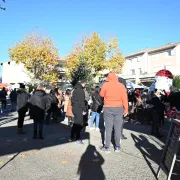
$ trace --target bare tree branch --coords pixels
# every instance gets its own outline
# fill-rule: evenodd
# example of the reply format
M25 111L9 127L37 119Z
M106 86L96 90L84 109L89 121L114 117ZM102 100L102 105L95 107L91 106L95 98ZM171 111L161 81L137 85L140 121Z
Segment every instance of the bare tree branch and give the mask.
M0 5L0 9L2 10L6 10L6 8L5 8ZM5 4L5 0L1 0L4 2Z

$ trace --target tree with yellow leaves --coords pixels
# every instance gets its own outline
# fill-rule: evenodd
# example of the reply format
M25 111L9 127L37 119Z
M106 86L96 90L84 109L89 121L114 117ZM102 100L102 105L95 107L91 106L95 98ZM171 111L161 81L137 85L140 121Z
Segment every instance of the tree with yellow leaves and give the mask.
M27 36L20 42L16 44L15 45L15 46L9 49L9 54L11 59L17 63L22 63L27 70L29 72L33 79L40 81L47 81L52 83L57 81L58 79L58 74L57 67L58 63L57 60L59 56L58 55L58 51L53 40L51 38L47 37L43 37L42 35L36 34L35 33Z
M106 69L109 69L107 70L112 71L118 74L120 74L122 71L123 66L125 61L124 57L123 57L121 52L118 46L118 42L117 38L112 38L114 39L111 39L107 46L108 46L107 57L106 62L107 64Z
M108 41L107 42L101 39L100 34L99 34L95 32L91 35L85 38L78 44L73 48L72 52L68 55L67 59L67 63L68 77L72 77L73 72L77 70L79 66L82 62L86 65L86 68L91 70L91 75L93 74L94 76L98 75L100 71L105 70L114 71L118 73L121 73L122 67L124 63L124 59L120 50L118 46L118 42L117 38L113 38Z

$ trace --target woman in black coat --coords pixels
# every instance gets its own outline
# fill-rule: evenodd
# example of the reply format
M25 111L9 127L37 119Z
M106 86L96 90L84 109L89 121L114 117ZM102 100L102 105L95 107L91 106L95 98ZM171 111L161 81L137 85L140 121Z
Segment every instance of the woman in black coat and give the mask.
M96 131L99 131L99 124L100 114L102 110L102 101L103 103L102 99L99 94L100 90L99 86L96 86L94 92L92 96L92 102L93 100L92 107L92 114L90 122L90 130L94 130L93 124L95 119L96 119Z
M80 133L83 127L84 123L83 116L86 115L85 97L85 93L84 91L85 83L83 82L79 82L81 83L77 83L74 88L71 99L72 103L72 112L74 116L74 122L73 126L71 130L71 136L70 141L74 140L75 139L78 145L83 145L83 143L81 139L80 138Z

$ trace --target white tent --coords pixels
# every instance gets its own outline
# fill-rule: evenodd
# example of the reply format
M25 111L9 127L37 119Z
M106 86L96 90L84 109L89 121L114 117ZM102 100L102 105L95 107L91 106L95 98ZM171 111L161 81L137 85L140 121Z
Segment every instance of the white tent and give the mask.
M14 90L15 88L18 89L20 88L20 85L19 84L15 84L11 86L10 89Z
M144 86L137 85L132 82L128 82L126 85L127 88L130 89L146 89L148 87Z

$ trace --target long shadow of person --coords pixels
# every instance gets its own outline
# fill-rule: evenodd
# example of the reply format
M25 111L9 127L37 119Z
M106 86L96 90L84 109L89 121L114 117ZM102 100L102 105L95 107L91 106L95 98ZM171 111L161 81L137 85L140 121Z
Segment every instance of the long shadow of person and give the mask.
M156 179L156 173L152 166L151 162L148 160L150 159L156 163L157 164L159 164L162 152L162 151L157 148L154 144L150 143L146 137L142 135L141 135L138 137L133 134L131 134L131 136L135 143L135 145L140 151L145 160L155 177Z
M77 173L78 174L80 175L80 180L104 180L106 179L101 166L103 165L104 161L104 159L96 149L95 146L91 145L89 145L86 150L84 154L82 156L79 165Z

